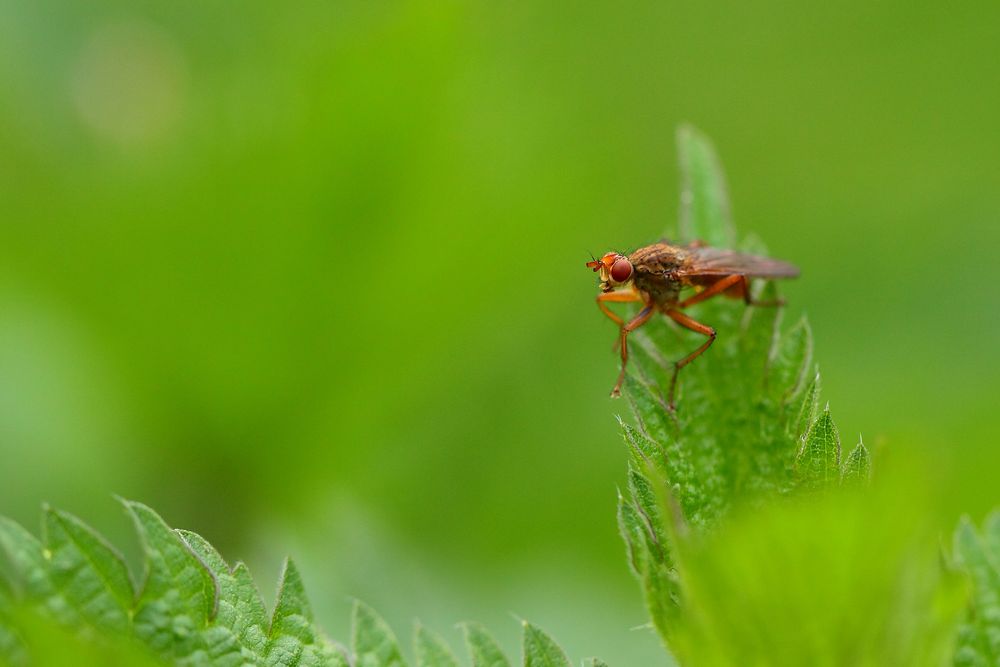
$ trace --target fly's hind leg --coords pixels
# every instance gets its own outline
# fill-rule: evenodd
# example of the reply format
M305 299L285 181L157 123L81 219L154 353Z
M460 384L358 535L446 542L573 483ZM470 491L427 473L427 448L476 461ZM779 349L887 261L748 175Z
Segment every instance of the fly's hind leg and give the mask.
M713 328L698 322L677 310L666 310L666 315L685 328L707 336L707 340L695 350L679 361L675 362L668 393L668 405L672 410L675 406L674 399L677 379L680 369L687 365L707 350L714 342L716 338L716 332Z
M726 291L727 294L736 298L742 298L747 305L762 307L780 307L785 305L785 300L781 298L764 300L758 300L753 298L750 288L749 280L746 276L741 276L742 280L738 283Z

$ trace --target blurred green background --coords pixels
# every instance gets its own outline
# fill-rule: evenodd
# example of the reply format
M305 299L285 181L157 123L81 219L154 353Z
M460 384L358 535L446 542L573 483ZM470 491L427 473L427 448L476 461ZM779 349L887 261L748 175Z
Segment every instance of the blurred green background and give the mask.
M453 641L452 623L471 617L488 623L509 647L518 641L511 611L546 627L576 656L598 654L614 664L656 664L664 660L646 618L616 531L613 498L625 461L613 416L627 409L606 397L615 375L614 330L593 304L597 281L583 266L590 252L632 248L656 239L676 218L675 126L689 120L713 137L728 172L737 225L803 268L802 280L787 285L788 321L806 311L812 320L827 398L848 443L861 432L882 458L920 458L934 471L946 515L981 514L1000 499L996 488L1000 315L994 256L1000 237L1000 5L994 2L939 4L647 3L129 2L0 1L0 511L33 526L42 500L70 509L122 543L133 539L112 493L149 502L172 524L202 532L232 560L246 559L266 588L286 552L299 559L321 623L336 636L346 636L348 596L361 596L403 632L415 615Z

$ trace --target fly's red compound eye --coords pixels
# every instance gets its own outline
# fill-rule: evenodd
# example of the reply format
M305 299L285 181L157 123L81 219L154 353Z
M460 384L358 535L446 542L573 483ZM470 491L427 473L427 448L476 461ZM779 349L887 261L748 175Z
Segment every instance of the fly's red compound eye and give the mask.
M610 276L612 280L618 283L624 283L630 278L633 268L630 262L627 259L621 258L615 261L610 270Z

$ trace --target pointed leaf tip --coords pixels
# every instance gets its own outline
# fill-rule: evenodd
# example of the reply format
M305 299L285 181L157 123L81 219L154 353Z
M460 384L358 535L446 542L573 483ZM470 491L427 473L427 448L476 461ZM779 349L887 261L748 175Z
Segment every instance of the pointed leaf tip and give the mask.
M304 644L310 644L316 641L312 626L312 614L300 573L291 559L286 559L280 581L276 604L272 616L270 627L269 636L273 638L283 635L293 636Z
M523 639L524 667L571 667L570 661L560 646L547 634L539 628L523 620Z
M681 177L679 232L682 242L700 240L712 246L732 249L735 245L735 232L731 219L728 192L723 171L713 145L706 136L689 124L683 124L678 127L677 138Z
M867 483L871 477L871 460L870 455L862 440L857 444L848 455L844 463L842 473L842 483L846 484Z
M352 614L352 647L355 655L356 665L370 665L382 667L406 667L395 636L386 622L371 608L356 599Z
M145 557L146 572L140 595L135 605L134 626L136 635L158 652L165 652L176 645L177 619L183 618L194 625L186 633L204 627L214 617L218 598L218 584L214 575L177 532L170 528L156 512L142 503L120 499L132 519L140 536Z
M489 632L481 624L474 622L467 622L461 624L465 639L466 646L472 662L472 667L511 667L510 663L497 642Z
M840 460L841 450L839 436L828 406L815 420L807 432L795 463L800 485L809 488L824 487L840 480Z
M414 642L417 667L458 667L458 662L450 648L441 637L429 630L417 621L415 629Z
M129 629L134 592L130 574L123 557L99 534L73 515L47 507L43 512L43 525L47 551L50 555L48 571L53 584L68 604L78 609L87 624L100 630L124 635Z

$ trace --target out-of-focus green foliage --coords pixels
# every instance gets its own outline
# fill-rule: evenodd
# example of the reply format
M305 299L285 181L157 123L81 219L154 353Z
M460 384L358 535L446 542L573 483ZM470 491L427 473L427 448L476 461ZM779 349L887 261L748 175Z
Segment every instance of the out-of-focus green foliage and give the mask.
M170 3L163 0L4 0L0 8L0 510L26 524L44 500L87 516L134 560L137 555L109 494L142 499L260 571L272 571L291 552L316 590L315 613L339 637L349 633L349 595L369 600L396 628L417 614L455 645L461 638L450 622L470 616L502 629L511 608L543 625L568 646L617 664L651 664L660 655L656 640L630 630L645 621L608 507L609 470L624 488L614 413L628 410L605 396L616 367L612 327L593 306L594 277L581 266L588 253L645 245L677 218L675 126L692 120L714 137L732 174L731 199L742 233L755 232L775 255L800 265L803 277L784 286L786 327L807 311L845 449L863 424L868 448L923 462L937 500L932 519L948 532L961 511L980 516L997 503L996 397L1000 389L1000 291L995 290L995 249L1000 243L998 32L1000 5L990 0L949 4L851 1L840 3L638 1L625 10L617 3L320 0ZM520 637L500 629L497 639L513 654Z
M670 635L670 646L684 666L761 665L791 666L886 665L940 666L951 660L957 624L967 595L964 582L943 569L935 533L928 529L920 489L909 480L884 480L880 474L869 490L852 489L800 497L794 501L744 509L708 538L681 542L679 557L684 606Z
M406 663L392 629L374 610L357 601L353 608L350 650L327 639L315 625L300 574L291 561L285 563L274 608L269 617L249 572L241 562L232 568L206 540L195 533L170 529L154 511L139 503L124 501L144 544L144 573L136 596L128 569L117 552L86 524L59 510L45 509L45 537L40 541L12 520L0 516L0 545L12 568L10 577L0 579L0 664L25 665L97 664L142 666L149 664L224 667L228 665L356 667L405 667ZM570 665L561 648L543 630L523 622L524 663L526 667L559 667ZM453 667L458 664L446 643L418 623L414 636L416 667ZM497 667L510 664L495 641L480 624L467 623L466 640L474 667Z
M987 518L981 531L977 531L969 518L964 516L954 535L953 552L956 564L970 575L973 588L973 595L964 620L959 631L954 663L958 667L984 667L1000 663L1000 510L994 510Z

